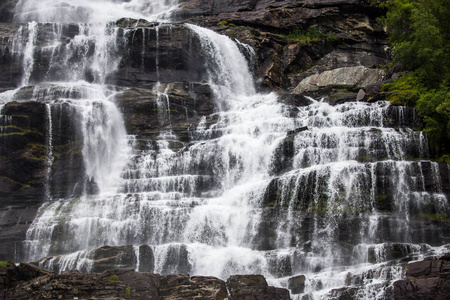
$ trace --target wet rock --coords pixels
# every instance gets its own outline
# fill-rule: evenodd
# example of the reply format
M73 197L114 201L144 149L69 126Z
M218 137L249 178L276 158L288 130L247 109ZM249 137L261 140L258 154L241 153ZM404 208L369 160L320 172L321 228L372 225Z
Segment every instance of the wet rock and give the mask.
M227 292L225 282L215 277L205 277L195 276L191 278L186 274L181 274L179 275L168 275L161 278L160 295L163 299L172 299L176 300L201 298L202 299L213 299L222 300L227 298Z
M19 0L5 0L0 3L0 22L10 22L13 20L14 14L14 10L16 5Z
M344 287L344 288L337 289L333 289L329 294L330 297L332 297L332 299L341 300L349 300L358 299L358 297L357 293L359 289L357 288L348 287Z
M214 277L195 276L191 277L186 274L176 274L164 276L142 272L136 272L131 268L108 270L102 273L83 274L77 271L67 271L57 274L31 265L23 264L16 266L12 264L5 269L0 270L0 294L7 299L13 300L18 299L40 299L44 298L59 299L72 299L76 297L80 299L104 298L113 299L171 299L175 300L190 299L211 299L222 300L228 298L227 287L231 294L232 299L290 299L288 290L269 286L262 275L245 275L233 276L227 281L228 287L224 281Z
M120 28L116 46L111 49L111 57L119 57L119 68L106 78L107 83L122 86L135 87L160 82L174 82L178 81L199 82L209 79L206 67L209 58L201 49L199 38L187 26L176 24L162 24L143 22L139 20L117 22ZM81 29L75 24L62 24L59 40L54 41L54 28L51 23L37 24L37 35L36 44L33 50L34 61L29 79L31 84L45 81L60 81L73 76L67 70L67 60L74 60L78 59L76 51L69 53L64 50ZM22 69L23 49L16 49L17 53L12 53L12 41L14 37L18 43L26 44L29 33L26 26L17 36L18 26L13 24L0 25L0 70L4 71L0 77L0 89L10 89L16 87L22 80ZM95 71L89 67L95 53L95 46L93 42L79 47L86 47L79 51L86 52L84 72L87 81L95 82ZM47 44L52 41L60 44L61 50L56 52ZM137 26L128 27L130 22Z
M273 0L258 2L253 6L253 2L238 3L231 1L217 0L206 2L198 0L184 1L180 10L174 14L176 18L205 26L239 40L252 46L257 51L256 66L257 73L263 75L262 82L269 88L294 88L301 81L311 75L338 68L347 67L364 66L370 68L374 68L386 63L390 58L386 50L387 43L386 34L383 28L379 26L376 19L384 14L384 10L365 1L279 1ZM290 36L294 29L299 30L305 33L312 30L317 30L323 34L322 38L314 41L293 40Z
M178 137L179 141L188 142L191 136L191 130L195 129L202 117L212 114L216 108L213 98L212 90L209 85L200 83L190 84L186 82L175 82L168 84L161 84L160 86L152 88L137 88L129 89L116 96L116 101L119 107L122 111L128 133L143 137L155 139L165 131L172 131ZM212 123L208 122L207 126L209 127Z
M127 51L120 54L122 58L118 71L110 77L110 82L122 86L142 86L148 84L159 82L175 82L179 81L196 82L200 82L207 79L206 62L208 58L201 50L201 45L197 35L192 32L187 26L172 24L166 25L162 24L157 26L150 26L134 27L126 31L127 41L124 46Z
M381 246L375 247L369 247L368 252L368 261L371 263L379 263L385 261L389 261L393 260L404 259L409 256L413 254L417 254L419 252L427 250L426 246L424 244L421 250L415 245L404 243L385 243Z
M51 104L51 108L52 131L51 135L52 147L52 162L51 173L49 179L49 187L52 198L80 197L86 191L85 187L89 184L88 179L85 174L85 164L82 151L83 149L83 135L81 127L82 121L81 116L74 106L66 102L58 102Z
M407 267L406 274L407 277L450 277L450 260L448 255L439 259L435 258L426 259L426 260L409 263Z
M137 259L134 251L133 246L125 246L117 247L105 246L97 249L93 252L93 259L92 272L100 273L109 269L118 268L124 268L132 266L136 266Z
M46 107L43 103L31 102L10 102L3 107L0 128L0 177L3 183L0 192L0 244L0 260L19 260L22 256L22 241L25 237L25 233L35 216L38 208L45 195L45 184L48 173L48 164L47 129L48 124Z
M262 275L232 275L227 281L227 287L230 294L229 300L246 299L253 300L262 299L271 299L275 300L290 299L289 292L288 290L281 288L269 287L265 279Z
M151 247L147 245L142 245L140 246L139 247L139 258L138 256L139 262L139 266L138 271L141 272L146 272L153 273L154 271L155 259L153 251Z
M298 107L306 106L310 105L313 101L309 98L302 95L288 93L284 93L279 95L278 100L282 103Z
M292 130L289 130L287 133L287 135L294 135L300 132L308 130L308 127L307 126L303 126Z
M357 93L347 92L343 91L345 92L337 92L325 97L324 96L324 101L330 104L331 105L336 105L344 103L349 102L355 101L355 98L357 98Z
M306 277L304 275L300 275L298 276L297 276L289 278L288 283L288 287L291 291L291 293L295 294L299 294L304 292L305 284Z
M20 84L22 75L22 70L21 63L17 59L15 54L13 51L13 39L16 33L20 26L16 24L4 23L0 23L0 92L16 88ZM0 6L0 18L2 17L1 6L3 3Z
M153 251L151 247L147 245L136 246L128 245L126 246L104 246L96 249L83 251L77 256L72 257L60 256L50 256L33 263L34 264L51 270L58 273L64 270L59 269L64 261L72 266L78 266L77 269L83 273L88 273L92 272L99 273L110 269L123 268L138 268L138 271L143 272L153 273L155 264L155 260ZM54 246L52 251L56 250Z
M450 262L447 256L440 258L432 258L408 264L406 272L407 279L394 282L394 299L447 299L450 292Z
M117 270L110 270L100 274L96 273L86 275L75 271L68 271L58 275L54 274L50 274L33 278L31 281L25 281L20 283L14 287L8 289L5 293L7 299L35 299L50 298L54 299L93 298L115 298L152 299L158 298L159 275L144 273L137 273L130 269L119 269Z

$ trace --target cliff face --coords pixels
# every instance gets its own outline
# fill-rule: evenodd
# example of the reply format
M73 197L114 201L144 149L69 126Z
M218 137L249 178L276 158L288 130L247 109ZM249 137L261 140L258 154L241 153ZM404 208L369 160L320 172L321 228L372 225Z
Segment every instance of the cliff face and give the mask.
M250 45L257 51L257 59L256 68L265 85L271 88L282 88L293 89L304 79L312 75L339 68L362 66L372 69L386 63L388 59L386 34L376 19L384 14L383 10L370 4L366 1L234 1L187 1L176 15L180 19L206 26ZM324 96L327 91L345 88L358 88L352 84L335 84L327 81L315 94Z

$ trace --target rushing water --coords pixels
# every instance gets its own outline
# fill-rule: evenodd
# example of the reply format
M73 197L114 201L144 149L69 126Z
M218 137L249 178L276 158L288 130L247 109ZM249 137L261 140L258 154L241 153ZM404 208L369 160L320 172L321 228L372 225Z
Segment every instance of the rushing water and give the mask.
M265 275L272 284L286 286L289 276L306 274L305 292L316 298L333 297L333 288L352 285L362 287L357 293L360 299L385 297L391 283L402 276L402 268L390 266L389 261L406 257L417 258L425 254L437 254L445 251L439 230L417 216L422 212L447 212L447 200L441 189L438 163L413 159L427 156L427 142L424 134L412 130L413 110L393 106L386 102L368 103L351 102L334 106L310 98L309 105L294 108L281 103L276 94L258 94L248 65L237 44L230 39L194 25L185 25L200 41L206 60L209 82L213 89L218 110L213 117L218 121L208 127L203 120L192 133L193 141L181 151L170 149L169 142L177 138L169 126L153 143L149 142L145 149L137 149L135 137L127 135L121 114L113 99L121 89L106 85L108 76L118 68L128 31L119 29L112 21L124 17L145 18L152 21L167 17L176 9L177 1L35 1L25 0L18 3L16 21L31 22L22 26L17 35L14 50L23 62L23 86L33 84L33 100L48 102L49 118L64 103L72 106L79 121L83 139L82 152L87 180L95 183L96 193L85 191L82 196L52 199L51 192L28 230L26 244L29 261L52 255L63 255L57 260L53 258L43 261L43 265L61 270L73 268L89 271L93 262L93 249L106 245L116 246L133 245L138 257L140 245L149 245L155 257L154 272L163 274L182 272L198 275L211 275L225 279L232 274L256 273ZM170 121L170 96L157 83L153 88L157 94L158 118ZM34 63L35 48L39 39L45 53L51 57L48 69L37 72ZM13 100L14 92L1 94L2 103ZM69 41L62 35L69 28L77 28ZM38 31L45 26L50 34L43 38ZM434 178L432 189L426 178ZM51 134L48 143L52 147Z

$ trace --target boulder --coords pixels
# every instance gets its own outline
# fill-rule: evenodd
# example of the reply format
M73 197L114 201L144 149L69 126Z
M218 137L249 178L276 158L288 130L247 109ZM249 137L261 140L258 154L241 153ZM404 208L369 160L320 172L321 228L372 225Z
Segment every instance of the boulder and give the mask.
M450 263L448 255L440 258L431 258L421 261L413 262L407 265L406 275L406 279L401 280L394 282L394 299L398 300L409 299L432 299L439 300L448 299L448 295L450 295Z
M322 73L310 76L301 81L293 91L294 94L306 94L314 92L314 93L319 94L323 93L332 89L345 88L355 89L364 88L370 85L383 80L385 75L385 71L378 69L372 69L361 66L354 67L345 67L323 72Z
M299 294L304 292L306 277L303 275L298 275L300 276L296 276L289 278L288 283L288 287L291 291L292 294Z
M230 294L228 299L232 300L245 299L251 299L258 300L256 299L277 300L290 299L289 291L285 289L281 288L276 288L268 285L265 279L262 275L233 275L226 282L228 290Z
M161 278L160 295L163 299L172 299L176 300L189 299L209 299L222 300L227 298L227 290L224 281L214 277L208 277L194 276L191 278L186 274L182 274L178 275L168 275Z

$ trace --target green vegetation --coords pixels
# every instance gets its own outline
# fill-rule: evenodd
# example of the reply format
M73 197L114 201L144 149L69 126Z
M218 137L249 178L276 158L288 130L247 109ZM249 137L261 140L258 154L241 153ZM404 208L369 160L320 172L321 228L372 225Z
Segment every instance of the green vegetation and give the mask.
M59 158L61 155L66 154L78 155L82 153L83 148L83 144L81 142L75 141L76 142L71 142L67 144L54 146L54 150L53 155L54 157Z
M108 281L110 284L114 284L121 279L119 277L118 275L113 275L108 277Z
M231 22L227 22L226 20L221 20L223 21L220 21L216 24L219 26L225 26L232 27L236 27L236 25L235 24Z
M11 263L4 261L0 261L0 269L4 269L10 266L11 264Z
M303 31L297 28L292 31L288 34L280 34L279 36L283 37L290 41L291 42L295 42L302 45L311 45L311 43L316 42L325 41L323 40L331 41L335 40L335 38L334 34L326 34L322 32L316 27L310 27L307 31Z
M409 72L391 84L384 86L384 91L389 92L388 99L396 104L414 106L424 122L424 128L429 137L432 152L436 157L450 153L450 40L450 6L447 0L389 0L381 4L387 9L387 14L384 20L389 32L389 41L393 48L394 62L399 63Z
M131 287L128 287L128 285L125 289L125 294L126 298L130 298L131 296Z
M44 135L40 132L34 129L25 129L17 126L11 125L7 126L3 126L4 130L12 130L9 132L0 134L0 137L9 136L19 135L21 136L29 134L37 134L41 136L43 136Z
M450 225L450 219L448 215L444 213L420 213L419 216L428 220L436 222L442 222L448 224L446 225Z

